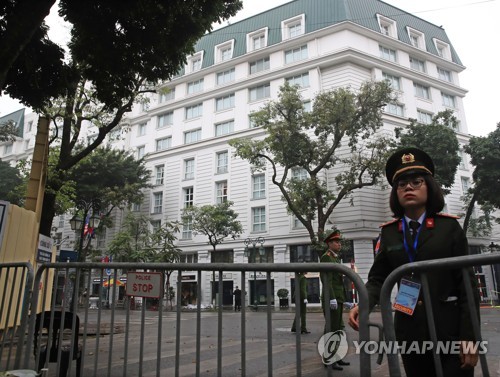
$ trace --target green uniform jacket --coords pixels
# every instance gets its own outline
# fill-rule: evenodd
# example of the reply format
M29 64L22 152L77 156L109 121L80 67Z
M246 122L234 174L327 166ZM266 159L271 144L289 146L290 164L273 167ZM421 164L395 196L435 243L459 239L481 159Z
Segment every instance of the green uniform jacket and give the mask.
M343 282L343 274L339 272L321 272L320 275L323 286L321 299L324 304L325 298L325 289L329 289L329 300L336 299L339 304L345 302L345 292ZM340 258L332 256L327 252L322 255L320 262L322 263L341 263Z
M300 299L302 303L304 299L307 299L307 278L302 274L300 274L299 277L299 286L298 286L300 289ZM297 285L296 288L297 290Z
M442 270L428 273L431 302L423 302L422 288L420 292L419 301L412 316L399 312L395 313L395 326L396 336L399 341L408 340L430 340L425 313L425 305L432 305L438 340L474 340L471 319L466 297L461 271L457 270ZM437 215L431 220L423 224L419 235L415 261L422 261L468 255L468 244L465 234L456 219L445 215ZM382 227L380 242L380 247L370 271L366 285L369 295L370 309L379 302L380 290L387 276L396 268L410 261L403 244L403 233L401 229L401 219L387 224ZM469 270L475 296L475 304L479 316L479 297L474 276L472 269Z

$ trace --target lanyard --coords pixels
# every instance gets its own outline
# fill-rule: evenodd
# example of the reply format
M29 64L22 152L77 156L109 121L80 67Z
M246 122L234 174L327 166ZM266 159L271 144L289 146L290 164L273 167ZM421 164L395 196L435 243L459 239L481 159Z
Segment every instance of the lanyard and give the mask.
M425 222L425 216L423 220L423 221L418 230L412 245L413 246L411 250L407 242L407 239L406 234L408 231L408 225L405 218L402 219L403 237L403 241L405 250L409 256L410 262L414 262L415 258L416 250L418 243L418 239L421 231Z

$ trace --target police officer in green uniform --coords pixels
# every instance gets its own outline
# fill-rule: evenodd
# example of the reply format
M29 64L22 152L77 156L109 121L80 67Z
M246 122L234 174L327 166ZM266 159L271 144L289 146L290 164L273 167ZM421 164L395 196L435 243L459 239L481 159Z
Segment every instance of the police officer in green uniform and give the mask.
M325 319L325 333L331 332L335 332L342 329L342 322L343 304L346 298L343 281L343 275L339 272L321 272L320 275L322 283L322 306ZM341 247L341 236L340 231L334 230L326 233L324 241L327 245L329 249L321 256L320 263L341 263L340 253ZM332 364L332 368L336 370L343 370L342 366L350 365L350 363L340 360ZM325 290L329 291L329 303L325 299ZM330 322L329 327L327 321L327 311L330 311Z
M307 329L306 323L307 299L307 279L305 276L306 272L298 272L298 282L296 282L295 289L296 290L300 289L300 315L301 333L306 334L311 333ZM291 332L296 332L296 320L294 316L294 320L292 325Z
M434 180L434 165L432 159L422 150L415 148L405 148L394 153L388 160L386 166L386 176L392 188L390 199L390 206L396 219L383 225L377 246L375 259L370 271L366 285L369 295L369 306L371 310L379 302L380 291L385 279L395 268L410 262L462 256L469 254L466 236L455 217L438 213L444 208L444 199L441 189ZM426 305L433 309L438 341L455 341L460 343L460 354L440 354L444 375L450 377L464 376L473 377L478 358L477 352L466 352L467 346L475 340L461 270L446 270L427 273L431 297L429 302L424 302L418 273L401 280L399 284L399 290L404 284L414 299L407 302L399 301L397 295L395 301L395 331L398 342L422 342L430 340L425 310ZM407 376L436 376L432 350L422 354L417 352L401 355ZM358 306L349 312L349 323L354 329L358 329ZM472 291L477 295L474 304L479 316L479 299L476 288ZM470 276L473 286L475 281L472 269L469 269Z

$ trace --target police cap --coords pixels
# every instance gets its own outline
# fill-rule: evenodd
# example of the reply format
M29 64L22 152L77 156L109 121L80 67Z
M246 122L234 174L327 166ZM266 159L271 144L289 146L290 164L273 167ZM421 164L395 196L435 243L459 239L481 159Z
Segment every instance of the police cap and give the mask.
M390 158L387 160L386 167L386 176L389 183L392 186L395 180L403 175L412 174L429 174L434 175L434 164L430 156L420 149L413 147L401 149L392 154Z

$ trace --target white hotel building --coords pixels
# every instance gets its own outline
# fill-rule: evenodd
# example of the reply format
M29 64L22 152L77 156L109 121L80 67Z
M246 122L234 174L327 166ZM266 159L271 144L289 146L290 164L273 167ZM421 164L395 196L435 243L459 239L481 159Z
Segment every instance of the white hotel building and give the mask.
M356 89L367 80L390 80L399 97L398 104L384 109L384 130L392 134L395 128L409 123L408 118L416 118L425 126L437 112L451 108L460 122L456 132L461 146L469 139L463 104L466 90L460 86L459 74L465 69L444 29L379 0L296 0L217 30L205 36L196 44L195 51L179 74L163 86L169 92L151 96L149 104L136 106L122 123L129 129L118 146L134 150L138 157L145 157L155 186L145 194L143 203L132 210L150 214L154 226L166 220L179 220L182 208L189 205L214 204L223 200L231 200L244 228L241 238L226 240L213 254L205 236L193 235L188 225L184 227L177 243L189 262L207 263L214 262L246 263L244 238L264 237L266 253L263 262L283 263L316 260L310 250L308 233L287 212L279 191L272 183L268 172L252 174L249 163L237 157L227 141L241 137L261 137L264 131L251 125L249 114L276 98L279 88L287 80L300 85L303 98L309 105L318 92L344 86ZM352 254L344 259L348 266L353 258L358 272L365 279L373 260L373 243L379 232L379 225L391 219L387 187L378 186L354 191L351 202L344 200L331 215L331 224L337 226L351 245ZM463 153L462 159L451 194L446 197L446 212L456 214L463 212L461 197L472 181L472 171ZM196 303L196 285L201 284L203 305L211 302L211 273L203 273L201 282L196 281L196 273L185 272L184 288L190 293L190 303ZM279 288L292 288L293 274L272 273L274 303L278 304L276 293ZM231 305L233 288L240 283L240 274L228 272L224 276L224 302ZM309 280L309 303L319 302L319 274L310 272L307 276ZM258 301L265 304L265 273L256 275ZM494 284L491 270L485 269L480 275L487 287L483 292L488 295ZM476 253L491 240L470 238L471 252ZM248 273L247 302L255 296L253 273ZM117 230L109 229L99 243L102 249ZM69 232L67 221L60 221L60 231ZM334 171L326 175L333 183Z

